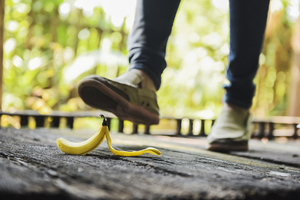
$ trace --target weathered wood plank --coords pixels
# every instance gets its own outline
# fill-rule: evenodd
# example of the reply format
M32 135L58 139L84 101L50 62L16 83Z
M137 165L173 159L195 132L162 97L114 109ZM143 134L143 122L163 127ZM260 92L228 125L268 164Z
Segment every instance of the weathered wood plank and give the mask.
M281 164L282 157L299 156L299 146L291 144L294 149L280 146L276 163L271 159L262 162L259 157L272 158L271 148L260 143L250 144L253 148L239 156L211 152L201 149L203 139L199 138L190 139L188 138L156 137L145 135L134 135L112 134L113 145L126 150L135 150L150 146L156 147L162 151L162 156L145 155L137 157L122 157L114 156L107 148L106 144L101 145L94 151L85 156L75 156L63 154L56 146L55 141L57 137L63 137L73 141L81 141L90 135L68 130L63 131L42 129L33 130L27 129L0 129L0 199L14 198L19 199L52 199L56 198L75 199L204 199L300 199L300 167L295 162L291 167L288 160Z

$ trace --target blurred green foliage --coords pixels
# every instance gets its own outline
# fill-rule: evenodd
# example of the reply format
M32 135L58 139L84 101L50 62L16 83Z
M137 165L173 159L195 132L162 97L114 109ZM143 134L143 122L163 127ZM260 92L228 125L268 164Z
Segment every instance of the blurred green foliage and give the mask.
M5 17L4 72L4 85L3 110L9 111L29 109L46 113L52 110L75 111L91 109L82 102L77 93L76 88L77 83L84 77L91 74L96 74L112 78L126 71L128 64L126 58L126 43L134 12L134 0L114 1L107 1L59 0L6 0ZM222 84L226 82L224 74L227 63L229 30L228 23L228 2L223 0L182 1L169 41L167 52L168 67L163 74L163 83L158 95L162 115L180 117L215 117L220 110L223 92ZM287 106L288 90L290 82L290 62L291 52L290 41L295 20L290 17L287 11L293 0L273 1L277 4L270 11L265 43L260 60L261 67L255 81L258 85L257 94L254 100L253 111L258 115L284 115Z

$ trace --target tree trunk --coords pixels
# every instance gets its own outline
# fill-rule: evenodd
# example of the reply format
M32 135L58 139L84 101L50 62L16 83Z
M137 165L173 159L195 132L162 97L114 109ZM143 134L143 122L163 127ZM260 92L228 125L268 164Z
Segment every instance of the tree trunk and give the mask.
M5 7L5 0L1 0L0 3L0 110L2 110L2 103L3 85L3 56L4 52L3 50L4 32L4 25Z
M292 40L292 48L293 52L292 59L292 66L291 70L292 78L291 91L290 89L289 114L291 116L300 116L300 19L299 17L295 25L295 29Z

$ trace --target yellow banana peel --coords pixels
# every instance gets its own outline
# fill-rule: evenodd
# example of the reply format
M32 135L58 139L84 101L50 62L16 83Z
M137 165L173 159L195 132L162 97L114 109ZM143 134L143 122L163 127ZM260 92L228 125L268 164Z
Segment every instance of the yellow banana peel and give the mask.
M145 153L148 153L156 155L162 155L160 151L156 149L151 147L138 151L130 151L132 152L124 151L120 151L113 148L111 144L112 142L109 134L109 130L107 124L107 119L102 115L100 116L104 118L102 125L97 133L96 132L93 136L86 140L82 142L75 143L62 138L57 139L56 142L59 149L67 154L80 155L85 155L96 149L103 141L106 136L108 147L111 152L116 155L123 156L137 156L141 155Z

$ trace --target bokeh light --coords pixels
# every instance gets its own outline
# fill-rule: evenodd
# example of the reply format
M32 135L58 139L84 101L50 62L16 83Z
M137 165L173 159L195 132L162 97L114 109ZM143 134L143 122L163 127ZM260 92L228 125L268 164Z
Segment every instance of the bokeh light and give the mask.
M82 103L76 92L76 85L84 77L91 74L97 74L111 79L125 72L128 66L126 43L134 18L135 0L88 0L74 0L44 1L40 0L32 1L6 0L5 15L4 64L4 81L3 110L7 111L19 109L34 109L44 113L53 110L73 111L92 109ZM162 116L184 117L195 117L214 118L221 110L223 92L222 85L227 82L224 75L227 64L227 56L229 52L229 31L228 12L229 6L227 0L182 1L169 39L166 58L168 66L162 77L162 86L158 93ZM256 96L253 102L253 112L258 116L275 115L286 115L289 103L292 72L291 73L293 51L291 43L295 28L299 20L300 0L271 0L265 43L259 60L260 68L255 81L257 87ZM195 129L200 127L195 123Z

